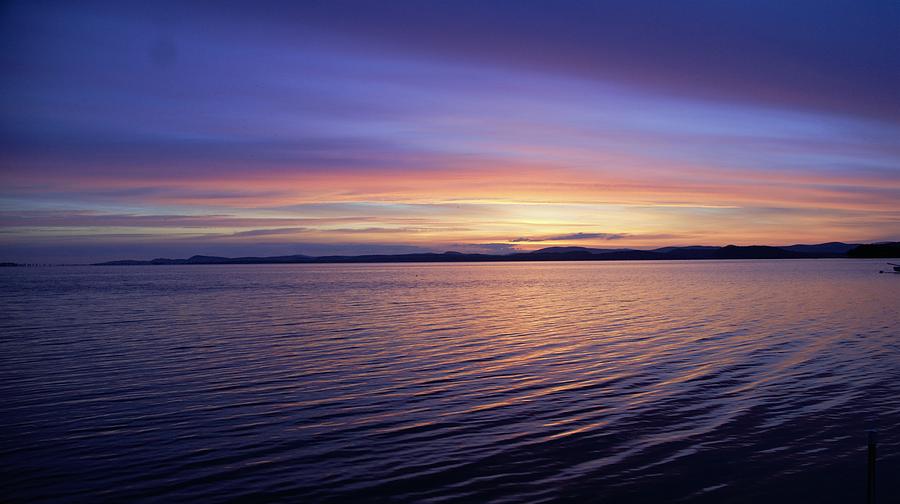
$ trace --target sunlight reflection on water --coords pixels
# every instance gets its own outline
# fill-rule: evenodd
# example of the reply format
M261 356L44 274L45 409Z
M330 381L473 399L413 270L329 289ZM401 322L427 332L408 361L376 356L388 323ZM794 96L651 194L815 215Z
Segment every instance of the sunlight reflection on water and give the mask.
M99 500L244 498L305 501L537 501L567 499L736 502L797 496L822 502L856 501L864 490L866 428L881 428L880 474L900 471L900 339L900 278L876 274L881 263L861 260L797 260L789 261L118 267L90 267L10 269L0 272L2 472L9 497L27 502L77 496ZM900 482L884 477L879 491L900 493Z

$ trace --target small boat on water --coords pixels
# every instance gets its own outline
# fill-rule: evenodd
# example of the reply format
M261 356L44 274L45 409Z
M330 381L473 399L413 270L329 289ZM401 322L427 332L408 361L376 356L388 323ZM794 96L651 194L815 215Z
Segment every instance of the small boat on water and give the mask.
M888 263L886 264L890 265L893 269L893 271L880 271L880 273L891 273L900 274L900 264Z

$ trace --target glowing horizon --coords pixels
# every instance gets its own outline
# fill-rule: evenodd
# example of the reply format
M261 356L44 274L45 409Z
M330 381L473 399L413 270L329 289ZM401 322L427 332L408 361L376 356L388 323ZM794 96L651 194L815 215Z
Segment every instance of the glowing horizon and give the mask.
M70 262L199 254L246 255L457 251L506 252L560 245L649 248L676 245L769 244L887 241L900 238L900 71L896 59L898 10L892 4L796 6L778 16L766 7L707 5L682 12L654 3L667 25L648 23L641 13L597 3L598 12L581 12L581 5L508 6L488 3L373 5L351 3L320 5L270 4L277 17L244 5L220 9L202 3L147 6L12 3L1 21L9 50L4 57L0 229L1 260ZM798 12L817 21L818 28L784 27ZM757 41L761 32L778 39L776 48ZM604 22L624 29L603 31Z

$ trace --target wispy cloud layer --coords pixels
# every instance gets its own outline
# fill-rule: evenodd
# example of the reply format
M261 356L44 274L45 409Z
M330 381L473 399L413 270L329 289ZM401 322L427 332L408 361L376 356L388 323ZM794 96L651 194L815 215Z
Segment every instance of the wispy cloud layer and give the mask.
M35 247L71 247L77 241L178 250L187 242L208 252L246 246L350 247L357 252L391 246L433 250L468 247L534 248L548 242L632 246L846 240L863 241L900 236L900 38L895 36L900 14L895 2L778 3L662 2L399 2L386 3L342 1L215 6L203 3L11 3L0 18L0 33L6 49L0 63L0 245L41 254Z
M557 241L592 240L618 240L626 237L629 235L618 233L589 233L580 232L576 233L571 233L567 234L538 237L522 237L511 239L510 242L515 243L540 242Z

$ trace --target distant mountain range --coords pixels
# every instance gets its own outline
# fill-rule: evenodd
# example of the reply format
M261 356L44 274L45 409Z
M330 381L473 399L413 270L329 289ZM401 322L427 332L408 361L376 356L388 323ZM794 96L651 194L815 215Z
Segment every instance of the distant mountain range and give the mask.
M386 255L330 256L317 257L301 255L266 257L243 257L233 258L196 255L187 259L176 259L160 258L147 261L135 260L123 260L98 263L97 265L170 265L235 264L348 263L446 262L501 262L524 261L590 261L613 260L702 260L735 259L787 259L852 257L857 258L900 258L900 242L893 242L873 244L850 244L838 242L830 242L816 245L764 246L699 246L665 247L652 250L620 249L603 249L580 247L549 247L533 251L501 255L461 253L457 252Z

